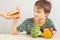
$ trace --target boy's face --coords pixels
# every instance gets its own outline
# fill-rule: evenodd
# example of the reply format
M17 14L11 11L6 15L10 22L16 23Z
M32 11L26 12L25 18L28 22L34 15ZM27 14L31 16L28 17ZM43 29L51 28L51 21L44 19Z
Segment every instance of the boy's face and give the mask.
M34 6L34 19L38 20L42 20L42 19L46 18L47 14L46 15L43 8L39 9L38 10L37 6Z

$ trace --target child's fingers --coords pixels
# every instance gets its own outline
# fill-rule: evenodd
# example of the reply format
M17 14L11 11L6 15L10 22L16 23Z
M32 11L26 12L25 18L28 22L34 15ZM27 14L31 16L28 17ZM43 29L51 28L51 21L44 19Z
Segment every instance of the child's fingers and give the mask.
M50 28L50 30L51 30L53 34L55 34L55 30L54 32L53 28Z
M20 15L15 15L11 17L19 19L20 17Z
M53 28L51 28L50 29L53 33Z
M18 10L20 13L20 7L18 5L15 10Z
M20 7L18 6L15 8L18 10L20 10Z

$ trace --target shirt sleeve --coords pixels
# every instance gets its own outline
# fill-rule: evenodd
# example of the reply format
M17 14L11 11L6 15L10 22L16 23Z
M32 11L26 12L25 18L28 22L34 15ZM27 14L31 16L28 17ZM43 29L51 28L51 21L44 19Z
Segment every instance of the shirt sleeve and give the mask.
M23 20L23 23L18 26L17 29L18 32L26 31L27 21L26 19L24 22Z
M47 25L52 28L53 28L54 31L57 31L52 20L50 19L49 18L48 23Z

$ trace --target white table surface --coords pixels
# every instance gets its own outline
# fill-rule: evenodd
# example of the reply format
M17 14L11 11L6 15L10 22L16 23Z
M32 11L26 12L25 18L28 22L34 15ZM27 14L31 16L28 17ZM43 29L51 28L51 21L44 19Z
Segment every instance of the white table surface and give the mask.
M24 33L21 33L17 35L5 34L0 34L0 40L60 40L60 33L58 32L50 39L46 39L41 37L33 38L31 36Z

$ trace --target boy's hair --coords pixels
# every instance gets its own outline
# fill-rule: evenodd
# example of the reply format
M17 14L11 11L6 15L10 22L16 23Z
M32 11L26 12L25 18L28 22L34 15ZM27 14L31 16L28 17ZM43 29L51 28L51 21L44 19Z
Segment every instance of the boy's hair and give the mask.
M52 6L50 2L46 0L38 0L37 2L36 0L35 6L39 9L43 8L45 13L50 13L51 9Z

